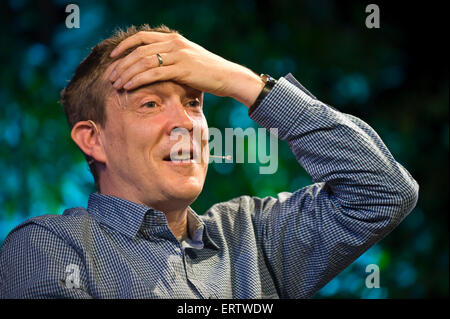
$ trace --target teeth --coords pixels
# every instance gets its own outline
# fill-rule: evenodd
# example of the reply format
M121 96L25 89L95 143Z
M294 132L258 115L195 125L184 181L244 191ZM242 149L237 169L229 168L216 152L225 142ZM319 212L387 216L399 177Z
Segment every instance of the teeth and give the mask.
M186 154L188 155L172 155L171 158L172 161L177 161L188 160L192 159L190 158L190 154Z

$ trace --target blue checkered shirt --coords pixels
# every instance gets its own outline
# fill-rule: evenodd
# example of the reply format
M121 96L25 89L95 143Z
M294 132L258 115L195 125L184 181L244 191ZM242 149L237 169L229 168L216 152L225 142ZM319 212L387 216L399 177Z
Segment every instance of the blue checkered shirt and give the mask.
M292 75L281 78L258 107L250 112L250 117L264 128L278 128L278 138L287 141L297 160L312 177L313 184L291 193L283 192L274 197L259 198L250 196L243 196L213 206L200 216L190 209L188 215L188 238L179 242L170 231L163 212L125 200L96 193L90 195L87 210L80 207L66 210L62 215L46 215L32 218L18 226L10 232L3 244L0 257L0 298L307 298L312 296L323 286L369 248L393 230L414 207L418 196L418 185L408 172L393 157L375 131L360 119L340 112L318 100L299 84Z

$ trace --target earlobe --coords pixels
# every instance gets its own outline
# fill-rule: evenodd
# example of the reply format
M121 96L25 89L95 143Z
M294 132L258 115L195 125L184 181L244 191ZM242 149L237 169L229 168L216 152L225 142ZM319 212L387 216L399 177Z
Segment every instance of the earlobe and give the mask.
M84 153L99 162L105 163L106 161L105 152L104 152L100 137L100 131L97 126L93 121L89 120L90 121L81 121L76 123L73 127L71 132L71 136L73 140Z

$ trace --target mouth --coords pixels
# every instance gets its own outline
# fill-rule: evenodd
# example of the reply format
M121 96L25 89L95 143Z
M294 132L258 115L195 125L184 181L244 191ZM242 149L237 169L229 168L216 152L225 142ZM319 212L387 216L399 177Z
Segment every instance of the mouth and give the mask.
M170 163L177 164L189 164L194 163L194 161L193 150L191 149L189 153L183 153L181 150L177 152L174 152L170 154L163 158L163 161Z

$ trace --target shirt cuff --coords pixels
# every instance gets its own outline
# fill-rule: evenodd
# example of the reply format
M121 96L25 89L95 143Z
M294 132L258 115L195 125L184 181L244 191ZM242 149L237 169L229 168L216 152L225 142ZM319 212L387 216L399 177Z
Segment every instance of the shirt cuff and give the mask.
M278 128L278 138L284 140L287 136L289 131L299 118L306 107L313 104L315 100L313 95L311 94L299 84L291 74L289 74L285 77L281 77L276 84L271 90L268 95L264 98L259 106L249 114L250 118L263 127L267 129L274 128Z

